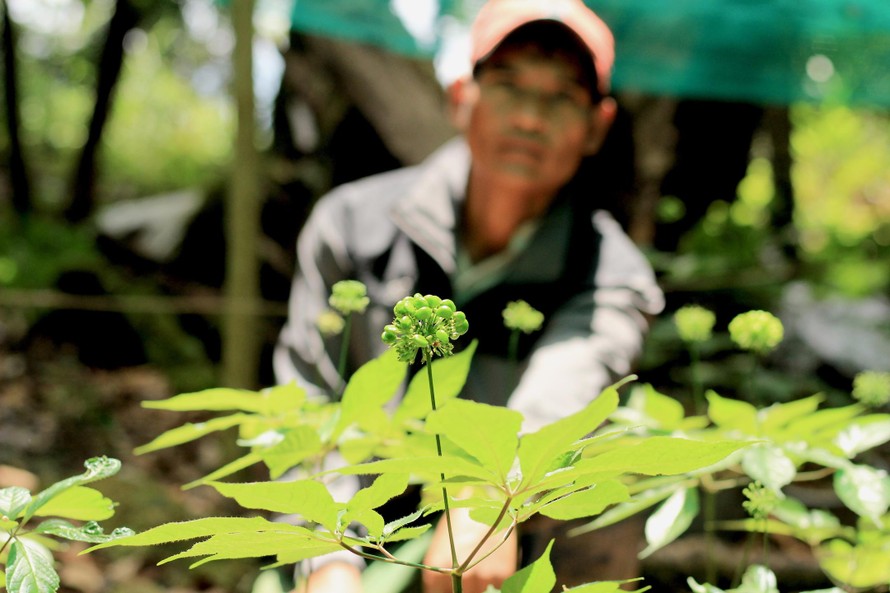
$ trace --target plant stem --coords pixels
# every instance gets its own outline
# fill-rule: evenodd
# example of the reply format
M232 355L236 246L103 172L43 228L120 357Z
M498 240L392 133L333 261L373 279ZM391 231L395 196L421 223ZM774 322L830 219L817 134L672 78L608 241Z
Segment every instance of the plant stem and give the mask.
M458 571L459 565L455 543L454 531L450 514L450 507L447 490L444 484L446 477L442 472L439 477L443 483L442 490L445 516L451 551L452 561L452 567L455 572L452 572L452 585L453 593L462 593L462 587L461 576ZM428 356L424 353L427 359L428 380L430 393L432 412L437 410L434 385L432 364L432 355ZM440 434L436 434L435 438L437 453L439 457L443 456Z
M338 375L341 381L341 386L338 395L338 399L342 398L346 383L346 367L352 323L352 314L346 316L342 337L338 367Z
M700 369L700 355L699 348L697 343L692 343L689 348L691 360L691 377L693 396L693 403L695 414L700 415L705 413L705 405L703 393L703 388Z
M704 492L704 531L706 552L705 561L705 577L707 583L716 584L716 580L717 576L714 558L715 542L715 529L714 522L716 519L716 496L715 492L706 489Z

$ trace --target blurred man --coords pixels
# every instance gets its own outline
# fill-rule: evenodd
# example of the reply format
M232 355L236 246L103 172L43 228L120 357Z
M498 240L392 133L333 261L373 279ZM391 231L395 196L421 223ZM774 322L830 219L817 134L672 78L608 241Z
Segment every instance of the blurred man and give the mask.
M583 158L598 151L615 116L616 104L608 95L614 52L611 31L581 0L488 0L471 28L473 72L448 88L451 117L461 133L419 165L371 177L336 189L317 204L298 241L298 270L293 287L289 320L282 332L274 363L279 382L295 380L312 392L334 392L343 381L337 372L338 342L320 336L313 323L326 308L332 284L351 278L366 284L371 305L355 322L350 343L351 371L385 350L380 331L392 318L392 306L404 296L417 292L451 298L470 320L470 338L480 339L463 397L516 409L524 415L523 431L530 431L581 409L613 381L629 373L640 352L650 316L660 312L664 298L645 259L610 216L595 207L595 192L574 182ZM508 335L500 317L505 304L521 298L546 315L543 331L522 338L518 380L507 357ZM498 587L518 566L516 537L463 577L465 593L482 593L490 583ZM333 560L312 574L311 593L360 591L360 567ZM474 547L487 528L455 512L459 558ZM450 566L452 557L442 528L438 530L426 559L431 565ZM427 593L451 592L449 575L423 573Z

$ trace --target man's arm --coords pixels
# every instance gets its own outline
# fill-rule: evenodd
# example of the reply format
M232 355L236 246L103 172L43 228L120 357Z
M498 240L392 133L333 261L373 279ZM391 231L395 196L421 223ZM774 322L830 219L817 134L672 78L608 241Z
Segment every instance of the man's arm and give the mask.
M580 410L607 386L630 373L641 352L651 316L660 312L664 305L663 295L656 282L653 271L643 255L609 215L598 211L593 216L592 222L601 236L600 255L591 276L590 289L575 296L546 322L545 330L534 348L518 386L509 399L508 406L523 413L525 420L522 431L528 432Z
M277 383L282 384L295 381L311 394L332 393L339 387L340 381L335 358L330 351L339 347L338 340L324 338L316 326L319 316L329 308L328 299L331 286L338 281L348 278L351 267L337 201L323 198L316 206L300 233L297 244L297 265L289 299L287 322L280 333L273 357L273 365Z

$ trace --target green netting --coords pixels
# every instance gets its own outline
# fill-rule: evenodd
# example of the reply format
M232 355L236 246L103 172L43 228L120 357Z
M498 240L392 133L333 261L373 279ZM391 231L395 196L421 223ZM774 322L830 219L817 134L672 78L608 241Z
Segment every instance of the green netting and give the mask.
M884 107L890 106L890 0L586 0L615 31L617 51L613 85L616 89L685 97L729 99L769 103L786 103L804 100L823 100ZM411 34L394 11L395 0L297 0L293 10L293 27L298 30L368 43L415 57L431 57L440 49L444 27L435 27L433 38L418 38ZM437 9L439 18L452 17L467 24L481 0L404 0Z

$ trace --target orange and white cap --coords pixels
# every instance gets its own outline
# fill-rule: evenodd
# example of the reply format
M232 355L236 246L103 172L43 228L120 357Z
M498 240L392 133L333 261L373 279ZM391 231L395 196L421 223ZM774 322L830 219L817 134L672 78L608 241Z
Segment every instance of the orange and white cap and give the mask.
M599 91L603 94L608 94L614 57L614 39L610 28L581 0L488 0L482 7L471 28L471 63L475 64L488 57L506 37L518 28L533 21L547 20L561 23L575 33L590 51L597 74Z

